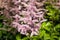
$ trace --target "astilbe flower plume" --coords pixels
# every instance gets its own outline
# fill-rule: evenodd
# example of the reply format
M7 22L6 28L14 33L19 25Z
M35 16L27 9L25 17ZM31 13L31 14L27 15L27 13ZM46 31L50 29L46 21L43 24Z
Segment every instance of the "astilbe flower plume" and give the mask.
M13 19L12 24L11 22L12 27L16 28L18 31L19 32L24 35L30 34L30 36L37 35L38 35L39 31L38 31L40 27L42 22L46 21L46 19L44 19L45 10L43 8L41 9L39 5L37 5L41 3L37 2L37 0L12 0L11 2L11 6L8 8L10 8L9 11L11 13L8 13L13 15L11 16Z

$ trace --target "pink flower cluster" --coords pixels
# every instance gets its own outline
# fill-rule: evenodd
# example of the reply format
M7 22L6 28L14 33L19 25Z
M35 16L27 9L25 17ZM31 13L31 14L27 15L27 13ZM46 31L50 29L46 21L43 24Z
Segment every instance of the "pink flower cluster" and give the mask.
M36 6L36 2L38 1L34 0L12 0L13 5L12 6L11 10L9 11L16 15L13 16L14 19L12 23L12 26L18 30L18 32L19 32L24 35L26 35L30 34L31 36L36 35L38 35L39 31L38 31L40 27L42 22L46 21L46 19L44 19L44 9L38 8Z

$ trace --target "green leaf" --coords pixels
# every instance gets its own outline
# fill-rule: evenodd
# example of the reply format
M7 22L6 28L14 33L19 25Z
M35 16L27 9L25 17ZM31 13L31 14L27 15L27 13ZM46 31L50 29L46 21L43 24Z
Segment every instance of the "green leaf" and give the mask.
M54 27L56 28L60 28L60 24L58 24Z
M17 34L16 36L16 40L21 40L20 35Z
M44 40L46 40L50 39L50 35L49 34L45 34L44 36Z
M41 39L43 37L46 31L45 30L41 30L39 36Z
M46 30L49 31L50 31L50 29L52 26L53 25L49 22L43 22L41 28Z
M0 27L2 27L2 23L0 23Z
M60 40L60 36L58 39Z

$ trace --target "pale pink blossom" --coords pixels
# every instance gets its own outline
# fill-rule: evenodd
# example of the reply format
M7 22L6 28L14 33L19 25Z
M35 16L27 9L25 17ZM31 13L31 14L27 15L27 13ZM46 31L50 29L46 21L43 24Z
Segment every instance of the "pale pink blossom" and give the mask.
M44 19L44 12L43 11L40 11L41 9L39 9L35 5L36 0L18 0L18 1L16 0L15 1L13 0L14 3L14 7L10 10L13 13L14 10L15 15L12 17L16 19L13 19L12 26L17 29L18 32L20 32L21 34L26 35L29 34L30 36L33 36L33 35L38 35L39 32L39 28L40 28L41 24L43 22L47 20ZM28 1L29 1L29 2ZM27 2L28 2L28 3ZM18 6L18 7L17 6ZM25 10L24 10L25 9ZM29 32L28 32L29 31Z

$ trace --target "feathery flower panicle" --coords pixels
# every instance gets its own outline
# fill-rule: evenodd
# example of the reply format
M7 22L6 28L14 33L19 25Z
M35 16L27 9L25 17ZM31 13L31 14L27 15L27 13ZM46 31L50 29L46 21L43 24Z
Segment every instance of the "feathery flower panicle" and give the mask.
M17 0L14 1L14 0L13 1L14 2L14 5L18 6L18 9L15 9L15 10L19 10L17 12L19 12L18 14L16 13L16 15L15 16L13 16L15 18L14 21L12 22L13 27L17 28L18 32L20 32L21 34L23 34L23 35L27 35L27 33L29 33L30 34L30 36L33 36L33 35L38 35L39 31L38 31L41 24L44 21L46 21L43 17L44 17L44 12L43 11L36 11L39 10L35 5L35 2L37 2L36 0L19 0L17 1ZM28 32L29 30L30 32ZM22 6L22 5L24 5ZM20 4L19 3L20 3ZM19 4L19 5L18 4ZM11 10L12 10L12 9ZM20 12L19 11L20 11Z
M8 10L11 12L10 14L12 13L12 14L15 14L15 15L12 15L13 20L11 24L13 27L16 28L18 32L19 32L24 35L30 34L30 36L33 36L33 35L38 35L39 31L38 31L40 27L42 22L47 21L44 19L44 14L45 14L44 9L41 10L40 6L39 8L38 8L36 3L38 3L37 0L13 0L11 1L13 3L12 6L10 6L11 9ZM42 11L43 10L43 11Z

